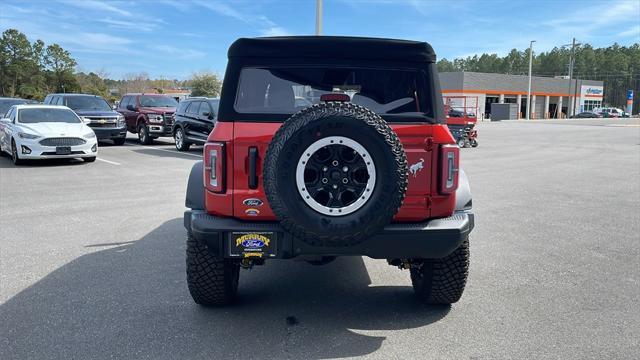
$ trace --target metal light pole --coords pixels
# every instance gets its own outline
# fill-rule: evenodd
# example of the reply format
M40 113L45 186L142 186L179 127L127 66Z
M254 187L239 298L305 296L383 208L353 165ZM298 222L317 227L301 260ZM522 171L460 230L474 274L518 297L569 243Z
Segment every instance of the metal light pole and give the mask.
M322 15L323 5L322 0L316 0L316 22L315 35L317 36L321 35L322 31Z
M527 99L526 120L530 120L530 115L531 111L530 107L531 103L531 95L532 73L532 49L533 43L537 41L535 40L531 40L533 41L530 41L529 71L528 86Z

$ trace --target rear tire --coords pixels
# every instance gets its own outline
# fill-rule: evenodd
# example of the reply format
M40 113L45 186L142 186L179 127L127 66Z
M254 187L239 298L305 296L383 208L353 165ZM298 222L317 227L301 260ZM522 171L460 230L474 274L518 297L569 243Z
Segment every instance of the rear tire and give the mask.
M191 145L190 143L186 141L183 129L180 127L178 127L175 132L174 135L174 140L176 148L179 151L188 151Z
M89 157L83 158L83 161L89 163L95 162L96 161L96 157L95 156L93 157Z
M471 139L471 147L475 148L476 146L477 148L478 144L477 140L473 139L472 141Z
M149 136L149 134L147 126L143 123L142 123L138 125L138 136L140 143L145 145L149 145L153 143L153 139Z
M126 140L126 138L122 137L124 138L119 138L113 139L114 144L117 145L124 145L124 144Z
M193 300L198 304L206 306L225 305L232 303L235 299L237 294L240 267L238 262L231 260L212 256L206 245L198 241L189 233L187 239L186 262L186 268L188 288Z
M466 284L469 266L469 242L467 237L463 242L454 252L443 258L439 259L423 259L420 267L411 269L411 279L415 294L423 302L429 304L449 304L457 302L462 295Z
M461 138L457 140L457 144L459 147L460 148L464 148L466 143L465 139L463 138Z

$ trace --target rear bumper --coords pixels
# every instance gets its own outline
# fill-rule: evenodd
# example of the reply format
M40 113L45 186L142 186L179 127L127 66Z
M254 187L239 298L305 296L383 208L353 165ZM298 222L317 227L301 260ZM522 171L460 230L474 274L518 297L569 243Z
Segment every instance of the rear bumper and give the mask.
M304 255L339 256L346 255L362 255L380 259L439 258L449 255L464 241L474 227L474 214L466 211L457 212L449 218L433 219L420 223L396 223L386 226L382 232L354 246L338 247L322 247L312 246L292 236L281 228L280 224L276 222L248 222L230 218L215 217L201 210L187 210L184 215L184 225L194 238L207 244L211 253L215 256L229 257L228 240L231 232L276 232L278 240L278 251L276 258L286 259Z

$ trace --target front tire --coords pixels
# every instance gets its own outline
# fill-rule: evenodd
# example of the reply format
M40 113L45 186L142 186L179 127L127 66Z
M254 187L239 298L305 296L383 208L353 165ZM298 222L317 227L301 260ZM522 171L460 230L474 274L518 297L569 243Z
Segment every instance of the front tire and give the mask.
M463 242L454 252L443 258L439 259L425 259L419 262L420 266L411 269L411 279L415 294L421 301L427 304L449 304L457 302L462 295L466 284L469 266L469 242L467 237Z
M140 143L145 145L149 145L153 143L153 140L149 135L147 126L143 123L142 123L138 125L138 136Z
M95 156L93 157L89 157L83 158L83 161L89 163L95 162L96 161L96 157Z
M120 146L120 145L124 145L125 141L126 141L126 137L122 137L124 138L117 138L113 139L114 144Z
M206 245L198 241L189 233L187 239L186 262L186 268L188 288L193 300L198 304L206 306L212 306L227 305L231 303L235 300L237 293L240 267L238 262L231 260L212 256Z
M457 140L457 144L459 147L460 148L464 148L466 144L466 142L464 138L461 138Z
M478 144L477 140L473 139L472 141L471 139L471 147L475 148L476 146L477 148Z
M190 147L190 143L186 141L183 129L180 127L178 127L175 132L174 135L174 140L176 148L179 151L188 151Z
M19 165L23 164L23 160L20 159L19 156L15 142L15 141L12 140L11 147L11 155L14 165Z

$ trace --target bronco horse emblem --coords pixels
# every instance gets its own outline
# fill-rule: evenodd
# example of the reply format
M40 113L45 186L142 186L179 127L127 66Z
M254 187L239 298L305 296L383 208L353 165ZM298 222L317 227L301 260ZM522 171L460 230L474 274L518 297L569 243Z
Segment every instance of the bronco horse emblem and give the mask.
M417 177L417 173L424 168L423 163L424 163L424 159L420 158L420 161L410 166L409 170L413 177Z

